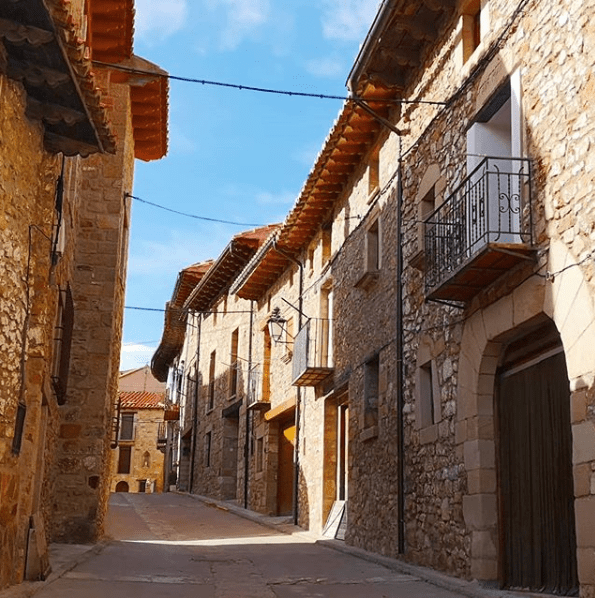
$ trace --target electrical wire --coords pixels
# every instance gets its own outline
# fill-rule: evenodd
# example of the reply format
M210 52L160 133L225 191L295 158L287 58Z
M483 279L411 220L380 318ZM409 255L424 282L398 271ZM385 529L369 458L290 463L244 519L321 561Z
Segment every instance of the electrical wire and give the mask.
M265 224L257 223L245 223L218 219L186 213L143 199L137 196L134 196L126 192L124 196L142 203L173 213L195 219L206 221L226 224L240 226L244 226L257 227L266 226Z
M204 86L212 86L257 92L262 93L309 98L324 99L356 102L364 102L391 104L416 104L445 105L445 102L426 100L411 100L388 98L380 98L336 95L319 93L302 92L252 86L202 79L178 76L163 72L157 72L129 67L128 66L93 60L93 64L100 66L135 74L145 75L179 81L200 84Z

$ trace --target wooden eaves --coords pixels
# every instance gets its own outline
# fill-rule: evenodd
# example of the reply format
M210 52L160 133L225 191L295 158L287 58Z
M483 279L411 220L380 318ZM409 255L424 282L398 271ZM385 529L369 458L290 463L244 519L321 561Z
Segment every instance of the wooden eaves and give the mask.
M164 328L161 341L151 361L151 370L156 379L163 383L167 380L168 370L173 361L180 351L184 342L186 330L186 320L185 313L182 308L187 298L209 269L213 262L209 260L186 268L179 273L172 297L165 307Z
M269 225L241 233L234 237L184 303L184 309L202 312L209 310L218 298L228 291L235 279L269 236L277 229L279 225Z
M346 188L348 182L374 144L383 126L374 116L357 105L355 101L349 100L344 105L293 208L277 234L248 265L232 288L232 292L245 299L257 300L267 291L293 259L297 259L306 248L322 224L330 218L334 206ZM402 99L407 87L418 73L424 59L446 25L452 22L456 6L456 0L385 0L349 77L348 86L353 96L363 99L374 112L383 119L393 120L400 107L399 103L390 101Z

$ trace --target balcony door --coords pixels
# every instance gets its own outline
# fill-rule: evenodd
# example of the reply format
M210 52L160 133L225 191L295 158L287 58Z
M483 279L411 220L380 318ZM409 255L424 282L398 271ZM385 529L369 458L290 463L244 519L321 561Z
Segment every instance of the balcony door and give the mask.
M467 242L472 254L479 244L490 243L521 243L520 232L521 203L522 193L520 178L511 175L518 169L517 163L509 158L522 158L521 74L517 70L479 112L467 133L467 162L469 203L466 216Z

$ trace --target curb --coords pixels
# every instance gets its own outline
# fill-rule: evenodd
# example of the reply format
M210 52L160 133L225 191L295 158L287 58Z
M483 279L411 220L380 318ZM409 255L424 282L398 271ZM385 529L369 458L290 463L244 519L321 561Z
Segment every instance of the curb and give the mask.
M207 506L229 512L267 527L289 535L297 533L310 536L316 544L330 549L357 557L383 566L387 568L413 577L441 588L471 598L549 598L547 594L522 593L496 589L488 587L475 580L469 581L450 576L429 568L411 564L397 559L388 557L346 544L340 540L325 538L304 529L291 523L291 517L271 517L246 509L234 504L199 495L176 491L175 493L183 496L187 496L201 502Z

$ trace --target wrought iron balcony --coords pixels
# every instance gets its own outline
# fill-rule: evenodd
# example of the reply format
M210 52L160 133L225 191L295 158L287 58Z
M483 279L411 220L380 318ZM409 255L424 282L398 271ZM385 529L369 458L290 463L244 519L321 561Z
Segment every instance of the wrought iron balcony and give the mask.
M425 252L425 288L427 298L433 300L467 302L480 291L523 260L533 259L530 161L526 159L486 157L440 206L424 222Z
M314 386L320 383L333 372L332 355L332 321L327 319L310 319L302 328L294 339L292 377L294 386Z

